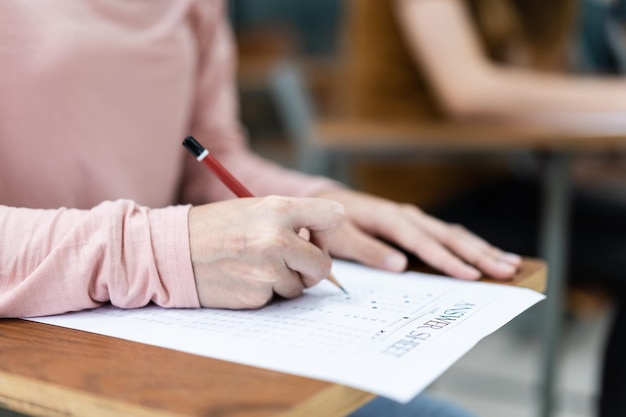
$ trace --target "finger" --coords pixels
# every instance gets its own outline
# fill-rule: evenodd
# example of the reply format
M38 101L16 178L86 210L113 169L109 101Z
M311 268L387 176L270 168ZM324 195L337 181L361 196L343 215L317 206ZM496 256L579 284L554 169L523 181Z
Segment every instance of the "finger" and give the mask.
M333 247L332 254L334 256L359 262L372 267L397 272L405 270L408 262L406 256L399 251L368 235L351 224L344 224L341 228L341 239L335 238L333 242Z
M512 254L507 254L496 248L459 225L451 225L426 214L412 206L405 206L403 210L403 216L414 223L413 228L419 229L439 242L451 252L465 262L475 266L488 275L497 278L508 278L514 275L521 262L521 258Z
M282 249L282 254L285 265L290 269L298 273L302 283L306 287L310 287L316 284L321 280L326 278L330 273L332 265L332 261L327 251L306 240L295 234L290 238L290 242Z
M302 238L307 241L310 241L311 239L311 234L309 230L305 228L301 228L298 232L298 235Z
M380 225L381 229L386 231L384 236L415 254L427 264L449 275L459 278L472 280L480 278L481 274L477 269L463 261L462 259L443 245L443 243L427 232L416 222L407 215L402 215L395 219L393 225Z
M480 271L465 262L460 258L445 247L438 241L431 236L420 231L415 231L419 236L413 246L413 250L423 261L437 269L451 276L463 279L473 280L478 279L482 275Z
M409 213L416 223L420 223L421 227L466 262L477 267L488 275L497 278L509 278L515 274L521 263L521 258L513 254L508 254L491 245L481 238L459 225L451 225L427 215L417 212L417 215Z
M514 255L505 253L469 231L462 226L447 224L431 217L427 216L424 220L425 227L433 233L442 243L454 253L461 257L464 261L476 267L490 276L496 278L510 278L516 273L521 263L521 257Z
M283 271L281 271L279 279L273 284L273 291L277 294L285 298L295 298L301 295L305 286L304 285L299 273L286 266Z
M518 266L507 261L502 251L490 245L477 240L474 236L463 228L458 226L452 225L448 235L444 238L443 243L453 251L458 254L469 263L477 267L489 275L495 278L508 278L512 276L516 273Z

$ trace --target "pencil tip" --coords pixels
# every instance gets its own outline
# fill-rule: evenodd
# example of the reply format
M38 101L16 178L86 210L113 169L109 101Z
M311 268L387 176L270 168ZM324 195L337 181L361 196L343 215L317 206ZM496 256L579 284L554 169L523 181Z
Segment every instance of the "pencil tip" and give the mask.
M339 285L339 287L347 296L348 294L347 290L343 287L343 286Z

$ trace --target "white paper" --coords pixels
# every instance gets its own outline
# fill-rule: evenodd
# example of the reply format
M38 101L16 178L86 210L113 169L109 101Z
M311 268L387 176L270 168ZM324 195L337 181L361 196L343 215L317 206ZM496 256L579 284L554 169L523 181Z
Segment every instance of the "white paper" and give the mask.
M133 310L124 310L110 307L31 320L173 349L199 355L340 383L403 402L408 401L425 388L479 341L543 298L542 294L526 289L502 285L466 281L411 272L399 274L385 272L342 261L334 261L332 272L348 291L348 296L325 280L297 299L277 301L259 310L241 311L214 309L164 309L154 306Z

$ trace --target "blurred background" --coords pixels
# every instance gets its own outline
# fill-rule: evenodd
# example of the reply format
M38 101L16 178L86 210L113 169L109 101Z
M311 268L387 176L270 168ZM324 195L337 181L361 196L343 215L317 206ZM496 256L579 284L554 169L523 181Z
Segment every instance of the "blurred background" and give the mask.
M357 49L380 49L380 29L392 18L383 10L365 10L357 5L360 1L314 0L291 1L287 0L230 0L230 11L239 49L239 87L242 120L253 148L260 153L285 165L332 176L357 188L396 200L410 202L445 218L449 213L455 221L455 207L468 208L457 200L481 190L480 198L508 198L499 187L515 178L528 185L540 158L522 151L505 157L481 154L386 154L384 147L378 148L385 156L344 152L325 160L311 144L344 135L353 136L379 128L376 138L384 140L385 132L398 136L391 126L405 127L405 122L442 122L450 112L445 102L417 109L402 107L413 98L399 80L407 76L391 67L408 64L393 51L374 60L364 59ZM538 392L541 388L539 327L544 319L540 313L530 312L484 340L429 388L429 392L453 401L482 417L528 417L538 415ZM556 417L597 417L597 404L604 347L615 305L614 289L568 278L563 310L564 328L559 338ZM575 8L563 6L560 11L569 29L548 47L558 59L537 60L542 70L557 62L560 70L596 76L619 75L624 69L609 47L586 26L600 23L605 12L594 3L612 4L617 2L580 1ZM576 154L574 172L600 202L624 200L622 148ZM370 72L382 71L383 66L387 77L398 81L390 100L378 102L370 97L379 85L364 96L350 93L351 86ZM504 248L529 256L537 256L535 236L502 242ZM433 87L427 78L420 78L418 87L431 96ZM536 222L537 214L520 207L517 213ZM339 135L324 123L343 120ZM357 21L369 13L376 23L363 26ZM487 20L498 30L497 16L507 17L496 13ZM528 229L530 223L520 218L520 227ZM515 223L507 213L503 212L504 221ZM484 1L490 5L498 9L498 2ZM487 216L489 221L494 219L493 209Z

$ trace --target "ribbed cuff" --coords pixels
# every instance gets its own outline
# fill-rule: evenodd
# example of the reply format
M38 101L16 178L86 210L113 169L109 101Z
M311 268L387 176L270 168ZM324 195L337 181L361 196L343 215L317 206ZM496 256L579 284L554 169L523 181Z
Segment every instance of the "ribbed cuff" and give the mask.
M188 215L191 205L177 206L150 210L149 217L152 237L153 249L155 260L163 286L167 289L170 296L168 300L163 300L162 307L195 308L200 307L191 260L188 229Z

